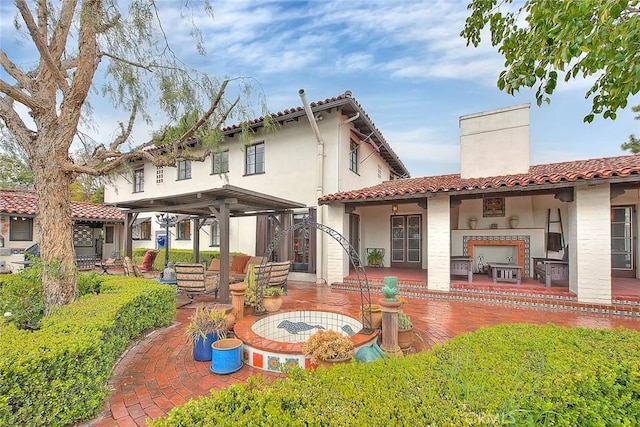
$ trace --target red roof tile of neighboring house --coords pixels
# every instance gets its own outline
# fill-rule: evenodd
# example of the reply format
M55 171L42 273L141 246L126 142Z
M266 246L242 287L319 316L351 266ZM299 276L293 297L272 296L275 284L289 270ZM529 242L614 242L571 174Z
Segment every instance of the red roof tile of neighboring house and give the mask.
M34 191L24 190L18 190L2 189L0 192L0 213L9 214L34 216L36 213L36 197ZM77 220L91 220L120 222L124 222L124 215L121 210L112 206L81 202L71 202L72 219Z
M609 179L615 177L634 177L640 182L640 154L614 157L572 161L531 166L528 173L501 176L463 179L457 174L401 179L385 182L375 186L362 189L326 195L318 199L322 205L334 201L348 201L378 199L399 199L405 196L413 196L431 193L453 193L457 192L476 193L489 189L511 189L515 190L543 185L568 183L598 179Z

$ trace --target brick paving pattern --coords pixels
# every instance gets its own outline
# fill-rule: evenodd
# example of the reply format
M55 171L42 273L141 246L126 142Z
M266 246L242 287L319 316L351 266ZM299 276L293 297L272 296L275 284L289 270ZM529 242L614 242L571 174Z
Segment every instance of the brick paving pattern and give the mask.
M152 332L133 343L116 366L113 379L109 382L110 392L108 401L100 414L94 419L82 425L89 426L144 426L148 417L153 419L164 416L175 406L199 397L209 395L210 390L221 389L259 373L267 380L281 376L246 366L234 373L226 375L217 375L209 372L210 362L197 362L193 360L191 349L186 343L183 333L197 303L179 309L172 325ZM493 304L487 302L439 299L408 298L408 304L403 310L412 317L415 328L423 338L427 348L442 343L460 334L496 324L525 322L540 324L553 323L559 325L601 328L613 328L622 326L640 331L640 318L600 314L576 311L557 310ZM359 292L332 290L329 286L298 282L291 282L284 300L282 311L311 309L325 307L358 317L360 298ZM382 297L379 293L371 292L372 304ZM212 299L200 296L198 303L213 303ZM420 351L422 344L416 343Z

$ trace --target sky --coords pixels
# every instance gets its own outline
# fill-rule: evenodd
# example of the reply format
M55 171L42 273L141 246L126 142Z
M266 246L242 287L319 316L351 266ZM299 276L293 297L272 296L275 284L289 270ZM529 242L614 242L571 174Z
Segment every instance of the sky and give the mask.
M628 108L619 112L615 122L597 117L591 124L583 124L583 117L590 112L591 101L584 96L591 83L581 80L559 85L549 105L537 106L533 90L525 90L514 96L503 93L495 86L504 61L487 39L478 48L468 47L459 35L467 15L466 1L438 0L264 1L213 1L214 18L199 14L193 19L203 33L207 56L199 56L189 35L190 25L181 23L174 0L159 0L160 14L170 43L181 60L198 70L222 77L249 76L263 93L270 111L275 112L303 105L297 91L304 89L310 102L331 98L350 90L413 176L426 176L460 172L459 116L530 102L530 158L532 164L622 155L620 144L627 141L629 134L640 134L640 120L635 120L629 106L640 104L640 96L630 99ZM113 135L118 122L129 118L98 99L93 101L95 129L89 130L99 142ZM7 53L20 53L26 47L17 45L11 21L14 15L13 2L1 1L0 6L0 44ZM136 141L146 141L152 129L163 125L161 118L151 128L140 121L133 130Z

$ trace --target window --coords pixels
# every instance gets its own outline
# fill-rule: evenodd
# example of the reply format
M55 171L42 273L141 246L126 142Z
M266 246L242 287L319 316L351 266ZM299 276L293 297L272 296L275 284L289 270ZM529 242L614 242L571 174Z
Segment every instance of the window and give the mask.
M382 167L379 163L377 166L378 172L378 178L381 179L382 179Z
M191 179L191 161L189 160L178 160L177 163L178 172L178 176L177 179L180 180Z
M246 148L246 154L245 171L246 175L250 175L264 173L265 169L265 154L264 143L259 143L254 145L248 146Z
M132 239L137 240L151 240L151 218L142 218L144 219L139 219L133 224L132 229Z
M191 228L191 223L190 219L186 219L177 223L177 232L176 239L179 240L189 240L191 237L190 226Z
M229 172L229 152L230 151L226 150L219 153L214 153L212 157L213 169L213 174L218 174L225 173Z
M349 169L355 173L358 173L358 150L359 146L353 141L352 140L350 144L349 161Z
M217 221L216 221L210 225L210 246L220 246L220 229L219 225Z
M10 223L10 240L15 241L31 241L33 238L33 219L25 217L12 217Z
M156 168L156 183L159 184L163 183L164 168L161 166L160 166Z
M140 168L142 169L138 169L133 172L133 191L134 193L143 192L144 190L144 169Z
M113 226L106 226L105 229L105 243L108 244L113 244L114 242L114 231L115 231Z

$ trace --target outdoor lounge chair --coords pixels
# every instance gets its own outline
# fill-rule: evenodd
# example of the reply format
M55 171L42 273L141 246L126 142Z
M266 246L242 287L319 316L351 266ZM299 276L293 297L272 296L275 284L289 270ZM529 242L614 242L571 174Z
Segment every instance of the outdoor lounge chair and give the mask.
M206 280L205 273L205 265L196 263L192 264L184 263L177 263L175 266L177 292L185 294L190 298L189 304L194 301L195 296L199 295L214 294L214 296L217 300L218 288L217 280Z
M284 261L282 262L271 262L264 264L255 266L256 282L261 285L279 287L286 293L287 291L287 282L289 271L290 271L291 261Z
M153 271L153 264L157 255L158 251L151 249L147 250L143 258L142 264L138 267L141 272Z

